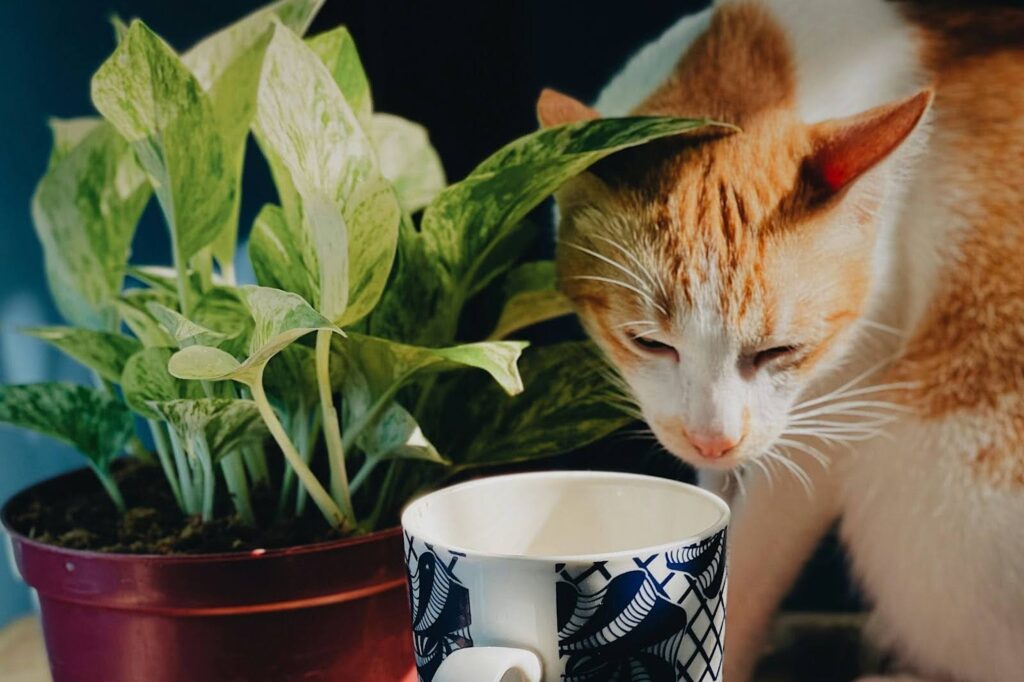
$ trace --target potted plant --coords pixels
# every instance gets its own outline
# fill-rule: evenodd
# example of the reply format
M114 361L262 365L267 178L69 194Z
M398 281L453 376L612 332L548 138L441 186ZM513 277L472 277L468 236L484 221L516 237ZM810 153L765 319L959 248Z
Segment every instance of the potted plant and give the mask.
M3 517L21 574L39 593L47 648L55 680L177 680L400 679L413 669L397 512L412 495L471 469L552 455L608 434L630 420L616 405L600 359L587 344L571 342L533 348L506 338L524 327L566 312L550 262L518 263L537 230L522 218L565 180L615 150L700 127L706 122L655 118L596 121L533 133L502 148L460 182L446 186L440 162L420 125L373 110L369 86L350 35L343 27L303 39L321 0L281 0L216 33L180 56L141 22L116 23L118 46L92 79L92 99L102 117L53 122L52 157L31 204L52 294L68 326L27 329L94 371L95 387L52 383L0 386L0 420L47 434L77 447L90 468L31 487L8 502ZM250 132L271 169L279 202L263 206L252 227L247 253L258 284L240 285L234 277L243 159ZM154 193L169 230L171 267L128 265L137 220ZM464 306L484 296L500 316L489 338L467 342L459 332Z

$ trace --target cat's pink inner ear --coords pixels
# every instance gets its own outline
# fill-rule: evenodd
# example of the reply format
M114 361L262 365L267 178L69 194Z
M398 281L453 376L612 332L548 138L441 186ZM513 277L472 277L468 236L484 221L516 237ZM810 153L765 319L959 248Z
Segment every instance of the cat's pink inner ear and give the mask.
M808 160L808 169L814 181L823 189L832 193L838 193L893 152L913 131L932 101L932 90L926 89L905 100L880 106L849 118L829 121L814 126L815 148Z
M596 111L577 100L569 96L554 90L545 88L541 93L537 103L537 111L538 119L542 127L546 128L571 123L596 119L600 117Z

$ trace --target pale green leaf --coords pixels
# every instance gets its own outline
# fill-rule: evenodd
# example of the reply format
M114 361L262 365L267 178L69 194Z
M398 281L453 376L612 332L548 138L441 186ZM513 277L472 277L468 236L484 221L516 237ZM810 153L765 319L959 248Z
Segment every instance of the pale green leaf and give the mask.
M393 184L403 209L410 214L427 206L446 186L446 179L439 155L430 143L427 131L423 126L394 115L379 113L373 115L369 129L377 152L382 174Z
M214 461L231 453L244 444L261 442L268 433L255 402L250 400L204 398L151 402L150 407L172 426L187 448L194 448L197 440L205 445Z
M644 117L595 120L542 130L513 141L484 161L467 178L444 189L424 211L419 230L402 234L396 272L370 326L374 333L430 345L441 345L453 340L463 303L513 264L518 255L516 231L532 226L522 218L563 184L609 154L663 137L687 133L716 124L706 120ZM411 295L417 298L417 306L410 307L406 302ZM416 267L429 262L430 267Z
M49 382L24 385L0 385L0 421L47 435L73 446L90 460L100 470L107 470L111 461L122 452L135 431L131 413L123 403L98 390L64 383Z
M305 263L303 254L313 253L312 246L308 244L308 235L303 229L293 229L286 220L281 207L265 204L255 220L249 241L249 256L258 284L295 293L310 301L315 300L318 294L318 283L316 273L317 263Z
M328 70L312 50L288 30L278 26L268 47L258 96L255 129L278 186L286 222L310 235L301 241L302 260L319 286L313 305L329 319L340 325L360 320L374 307L386 282L393 259L401 210L393 189L380 172L373 146Z
M192 345L217 345L229 336L227 334L205 327L185 317L176 311L158 303L150 302L146 306L149 313L168 333L180 348Z
M146 306L153 301L168 307L176 305L176 296L161 289L130 288L124 291L116 304L117 308L122 320L136 338L146 347L176 347L176 342L160 324L149 312Z
M70 119L50 118L48 122L53 138L53 143L48 168L50 170L63 159L103 122L103 118L95 117L80 117Z
M174 351L169 348L147 348L132 355L127 361L120 381L125 400L130 407L142 416L152 419L160 419L161 415L148 404L152 402L163 402L180 399L202 398L204 393L200 382L182 380L174 377L167 370L168 362Z
M126 360L141 348L139 341L119 334L67 327L34 327L23 329L24 333L49 343L88 368L93 370L102 378L115 383L119 383Z
M230 354L217 348L197 345L188 347L180 350L171 357L168 363L168 370L171 375L180 379L199 380L223 380L238 377L248 378L247 374L241 370L241 363Z
M194 321L204 327L222 332L227 337L217 345L222 349L237 356L243 357L248 353L253 327L253 320L249 309L241 299L237 289L224 286L215 286L200 297L191 313Z
M555 265L553 261L537 261L520 265L509 273L505 285L505 302L499 319L490 337L495 339L504 338L517 331L540 322L570 314L573 310L570 301L556 289Z
M57 124L54 128L55 143L50 168L38 184L32 199L32 218L44 251L47 279L52 296L63 317L75 326L109 330L114 317L113 306L122 284L131 242L138 221L150 195L150 188L129 147L111 126L104 123L93 125L87 123L74 125Z
M224 380L231 379L250 384L260 377L266 364L280 351L302 336L321 329L341 334L341 330L317 312L300 296L268 287L248 286L238 290L252 315L254 324L248 358L241 363L228 353L213 348L197 346L182 349L171 358L169 370L174 376L187 379Z
M370 86L353 39L346 27L340 26L334 29L307 39L306 42L327 68L359 122L366 129L369 125L373 107Z
M212 241L230 215L236 190L236 180L230 166L209 97L172 49L142 23L136 19L111 57L101 65L92 80L92 98L96 107L130 143L140 163L148 174L170 229L178 260L185 261Z

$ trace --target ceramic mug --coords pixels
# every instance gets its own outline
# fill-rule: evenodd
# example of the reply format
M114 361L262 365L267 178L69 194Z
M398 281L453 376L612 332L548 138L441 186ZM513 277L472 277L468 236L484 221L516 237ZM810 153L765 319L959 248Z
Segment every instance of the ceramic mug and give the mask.
M542 472L485 478L441 490L412 502L402 514L416 660L420 682L512 682L629 680L714 682L721 680L726 608L726 533L730 510L720 498L694 486L649 476L596 472Z

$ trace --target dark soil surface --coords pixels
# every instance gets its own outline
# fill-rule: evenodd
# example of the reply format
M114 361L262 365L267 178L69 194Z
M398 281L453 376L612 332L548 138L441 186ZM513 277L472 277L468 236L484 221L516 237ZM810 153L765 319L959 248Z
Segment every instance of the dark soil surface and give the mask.
M129 462L117 468L116 476L128 507L127 513L120 515L99 484L88 474L77 478L82 484L69 491L66 486L41 485L21 496L9 512L8 518L13 528L27 537L49 544L72 549L138 554L200 554L280 548L337 539L341 536L327 525L311 503L302 517L273 522L276 502L267 491L253 490L253 502L258 518L263 521L260 528L249 528L227 509L210 523L203 523L199 518L183 516L175 501L160 468Z

